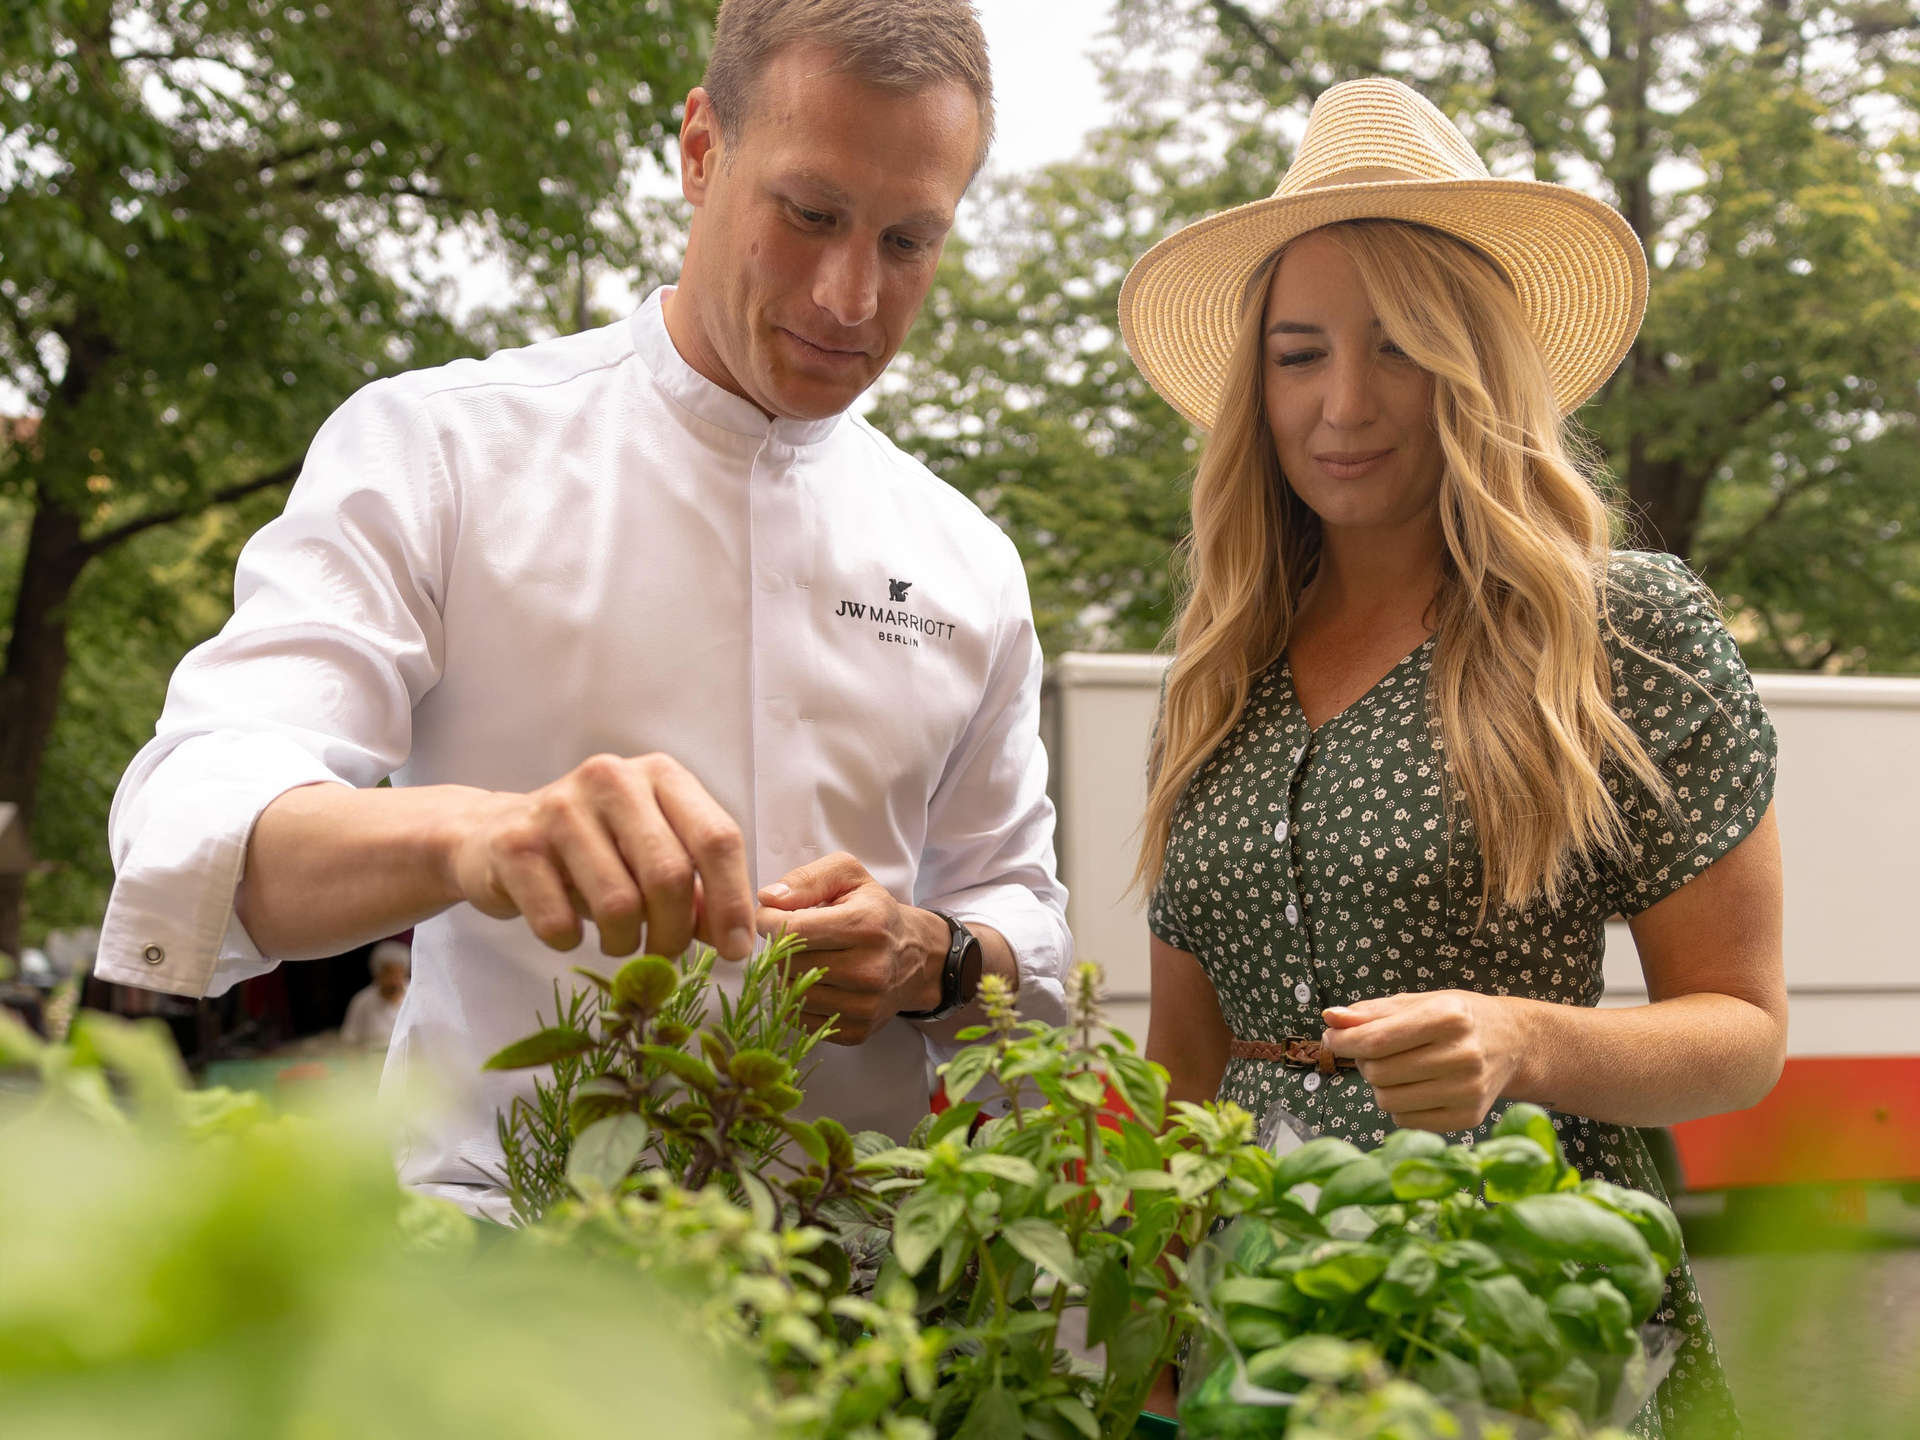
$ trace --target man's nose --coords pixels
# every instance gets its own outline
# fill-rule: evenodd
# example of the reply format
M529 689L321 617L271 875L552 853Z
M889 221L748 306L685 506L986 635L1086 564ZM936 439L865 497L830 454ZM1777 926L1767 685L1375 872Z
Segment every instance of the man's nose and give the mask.
M1324 417L1327 424L1337 429L1352 429L1362 427L1377 418L1374 357L1370 352L1348 352L1335 358L1329 378L1329 388L1324 401Z
M878 289L878 258L870 247L855 237L850 237L827 248L816 275L813 298L816 304L832 316L843 328L852 329L872 319L877 311Z

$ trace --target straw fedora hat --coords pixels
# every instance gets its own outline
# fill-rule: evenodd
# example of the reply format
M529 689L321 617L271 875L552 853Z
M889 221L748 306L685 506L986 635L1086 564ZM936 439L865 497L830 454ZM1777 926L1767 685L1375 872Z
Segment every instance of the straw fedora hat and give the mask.
M1205 430L1213 421L1239 326L1246 285L1264 260L1301 234L1332 223L1365 218L1404 220L1448 232L1495 260L1514 288L1541 346L1562 414L1570 413L1594 393L1626 356L1644 313L1648 286L1645 255L1631 227L1613 207L1570 188L1542 182L1494 178L1458 130L1424 97L1398 81L1374 78L1333 85L1316 100L1294 159L1272 197L1200 219L1152 247L1131 267L1120 292L1119 317L1124 343L1147 380L1187 419Z

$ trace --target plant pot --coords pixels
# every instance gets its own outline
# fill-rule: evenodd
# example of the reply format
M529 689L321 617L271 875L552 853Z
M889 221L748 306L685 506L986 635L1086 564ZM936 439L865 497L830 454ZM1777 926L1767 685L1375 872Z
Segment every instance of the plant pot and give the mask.
M1142 1411L1133 1432L1135 1440L1175 1440L1179 1433L1177 1420L1149 1411Z

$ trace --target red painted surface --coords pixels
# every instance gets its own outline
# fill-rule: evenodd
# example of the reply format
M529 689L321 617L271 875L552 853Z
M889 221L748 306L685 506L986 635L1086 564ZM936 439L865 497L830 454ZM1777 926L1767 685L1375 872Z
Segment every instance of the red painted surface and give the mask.
M1790 1057L1774 1090L1757 1107L1673 1126L1687 1188L1694 1191L1746 1186L1920 1180L1920 1055L1881 1057Z

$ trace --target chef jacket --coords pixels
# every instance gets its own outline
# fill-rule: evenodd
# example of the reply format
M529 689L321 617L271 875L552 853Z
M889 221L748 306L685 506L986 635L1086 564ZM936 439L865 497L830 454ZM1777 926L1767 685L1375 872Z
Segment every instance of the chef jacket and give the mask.
M942 909L1001 932L1018 958L1022 1014L1059 1022L1070 950L1037 722L1041 663L1022 566L1010 540L972 504L856 416L777 421L696 373L672 345L657 291L629 320L577 335L371 383L345 403L318 432L283 514L256 533L239 558L233 619L176 669L155 738L135 757L113 800L109 836L116 873L96 968L103 979L196 997L272 969L233 910L253 821L280 794L305 783L462 785L526 793L599 753L675 756L741 825L756 887L837 849L852 853L899 901ZM387 1063L386 1086L438 1094L432 1118L416 1113L401 1144L401 1179L487 1214L504 1215L495 1113L532 1086L526 1072L482 1072L484 1059L553 1014L554 984L597 951L553 952L520 919L496 920L463 903L415 927L412 977ZM896 1018L858 1047L820 1046L805 1109L901 1137L927 1109L929 1068L953 1049Z

